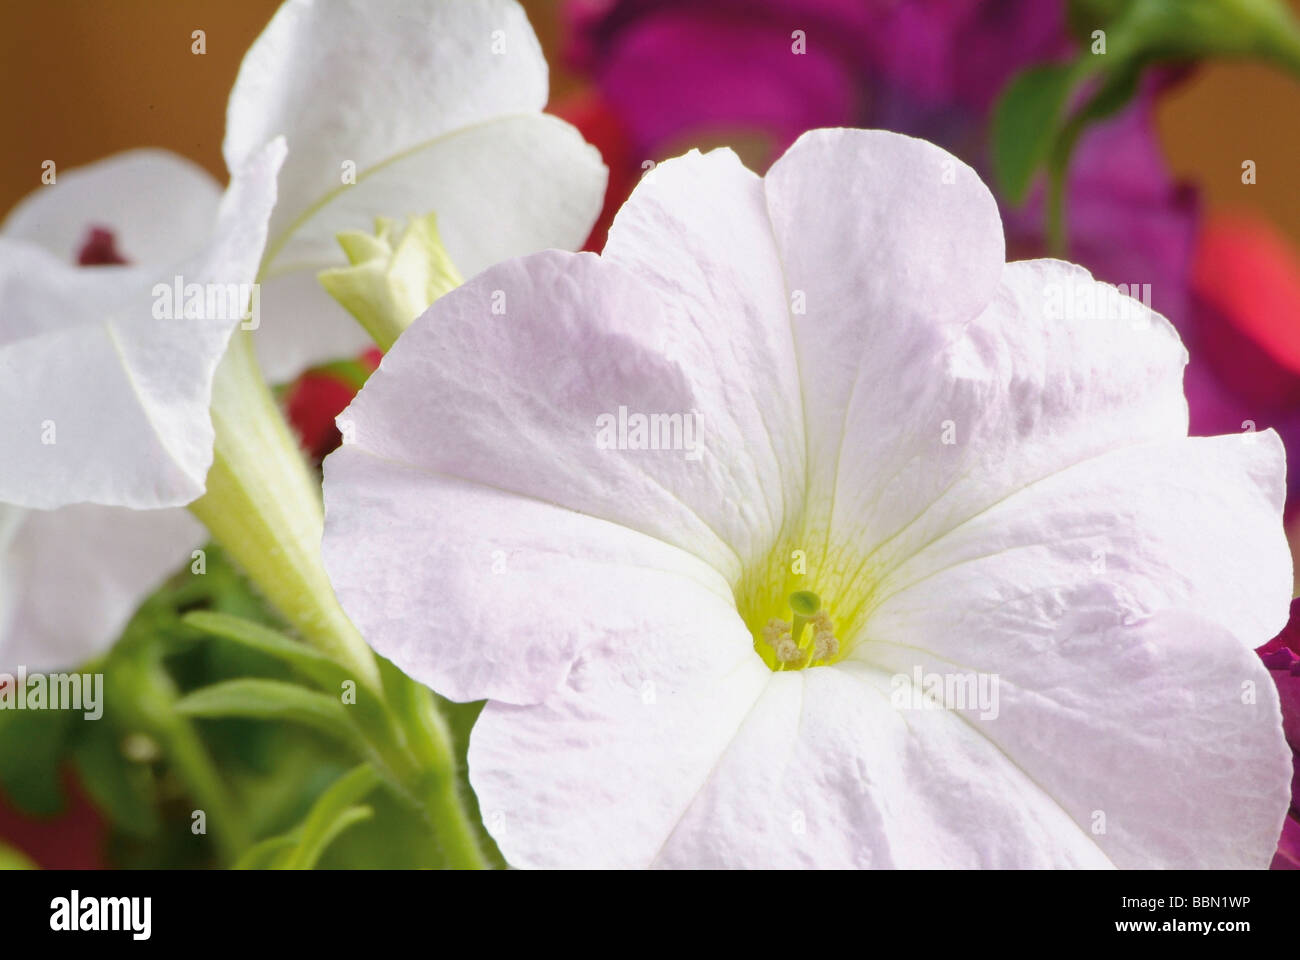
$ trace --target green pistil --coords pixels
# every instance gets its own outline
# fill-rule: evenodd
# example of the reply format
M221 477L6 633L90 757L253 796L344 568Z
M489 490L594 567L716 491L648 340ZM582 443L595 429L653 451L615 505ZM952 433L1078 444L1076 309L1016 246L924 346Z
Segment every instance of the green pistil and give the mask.
M810 591L796 591L789 596L789 603L793 614L791 636L796 646L802 649L801 636L806 625L817 613L821 607L820 599L817 594Z

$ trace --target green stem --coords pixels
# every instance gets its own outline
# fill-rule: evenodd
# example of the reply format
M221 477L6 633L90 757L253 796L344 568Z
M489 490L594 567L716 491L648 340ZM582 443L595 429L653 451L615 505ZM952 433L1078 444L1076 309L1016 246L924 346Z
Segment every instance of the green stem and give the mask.
M1223 15L1234 25L1239 24L1252 32L1257 39L1247 45L1246 53L1256 50L1266 59L1300 78L1300 25L1286 3L1273 0L1233 0L1224 4Z
M1292 74L1295 78L1300 78L1300 32L1292 21L1287 25L1287 29L1276 38L1276 49L1270 51L1269 57L1275 63Z
M491 865L479 842L476 825L467 812L458 789L456 755L451 731L428 689L393 668L385 678L390 703L406 734L407 744L421 771L414 791L432 826L450 866L455 869L489 869Z
M381 687L373 655L338 603L319 555L324 523L319 482L315 479L259 370L249 334L237 330L214 379L211 413L215 430L214 456L205 495L189 507L271 602L308 641L335 658L374 691Z
M1066 197L1069 163L1075 146L1084 129L1086 121L1085 115L1079 115L1071 119L1063 129L1049 159L1048 168L1046 207L1046 237L1048 254L1059 259L1068 259L1069 251L1067 204Z
M435 831L450 868L475 870L490 869L490 865L485 856L478 841L474 824L469 818L459 796L454 776L435 775L429 778L424 805L427 814L435 825Z
M117 663L118 677L129 685L129 708L132 724L158 741L173 769L205 816L223 861L229 864L234 862L251 841L235 803L227 791L215 764L190 720L173 709L179 693L160 661L152 657L141 657Z
M1068 255L1064 205L1065 179L1065 170L1051 169L1048 176L1046 222L1046 237L1048 254L1058 259L1066 259Z

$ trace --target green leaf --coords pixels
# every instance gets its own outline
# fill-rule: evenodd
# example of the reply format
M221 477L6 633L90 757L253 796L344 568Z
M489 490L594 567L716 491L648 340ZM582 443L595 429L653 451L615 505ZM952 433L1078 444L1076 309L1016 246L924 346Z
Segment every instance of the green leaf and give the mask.
M134 836L146 838L156 835L159 825L151 779L146 768L127 760L120 747L113 728L100 721L89 725L79 738L72 753L82 786L112 823Z
M0 712L0 785L13 803L26 814L53 815L63 810L64 800L60 777L60 762L68 743L68 736L74 717L79 719L82 715L62 710L28 710L6 709Z
M303 643L293 640L281 632L254 622L225 614L206 611L196 611L183 616L184 623L206 633L224 638L278 659L292 666L322 689L331 692L340 691L344 682L353 679L352 675L333 658Z
M365 805L356 805L337 812L330 820L321 824L311 837L304 837L295 853L288 860L282 869L313 869L321 856L333 841L346 830L356 824L372 819L374 815L373 807Z
M363 803L375 810L373 818L352 827L333 840L314 869L446 869L450 866L436 834L430 827L424 811L390 790L374 790Z
M327 694L338 697L346 687L354 692L356 702L349 705L352 718L359 729L368 733L373 744L392 761L391 751L385 751L385 746L401 742L401 734L393 726L394 722L382 698L363 684L356 683L353 674L327 654L294 640L280 632L251 621L219 613L193 612L183 619L187 625L278 659L296 669Z
M249 849L236 865L238 869L312 869L332 842L350 827L373 818L373 808L356 803L378 787L382 778L370 764L362 764L339 778L319 796L300 825L287 833L260 842Z
M273 869L282 865L297 846L299 839L297 832L269 838L250 847L234 866L234 869Z
M247 678L220 683L194 691L178 700L174 708L183 715L206 718L245 717L272 720L288 720L306 725L338 740L363 755L367 752L367 746L343 703L334 696L305 689L293 684L270 680Z
M1054 65L1030 68L1017 76L1001 95L994 109L991 132L993 169L1001 192L1014 204L1022 203L1035 174L1048 159L1065 116L1068 99L1081 72L1074 65Z
M288 859L284 867L291 869L311 869L331 842L348 827L373 816L373 808L355 805L380 784L380 776L370 764L363 764L341 777L320 796L298 830L300 840L293 854Z

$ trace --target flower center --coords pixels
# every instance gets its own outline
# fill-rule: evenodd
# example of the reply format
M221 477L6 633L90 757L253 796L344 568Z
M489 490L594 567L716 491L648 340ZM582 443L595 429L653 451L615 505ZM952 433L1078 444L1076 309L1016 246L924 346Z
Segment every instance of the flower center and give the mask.
M861 553L849 543L826 535L823 529L815 533L805 530L798 539L783 537L761 561L748 565L734 589L737 609L754 638L755 651L774 672L832 664L842 659L865 640L862 627L879 599L877 588L882 585L882 559Z
M819 596L811 591L797 591L788 596L792 616L791 622L774 617L762 628L761 641L769 647L775 660L774 670L796 669L832 661L840 653L840 644L834 633L834 624L828 611L822 609Z
M117 249L115 235L111 230L100 227L90 227L78 253L78 265L83 266L108 265L122 265L128 262Z

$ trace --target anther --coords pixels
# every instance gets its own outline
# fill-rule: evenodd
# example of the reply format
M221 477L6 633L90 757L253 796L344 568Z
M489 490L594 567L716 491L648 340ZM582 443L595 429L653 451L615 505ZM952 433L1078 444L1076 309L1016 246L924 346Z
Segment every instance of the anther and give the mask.
M804 659L804 653L793 640L789 634L784 634L775 647L778 660L787 665L796 666L800 665Z
M775 649L783 634L787 634L791 631L791 626L788 622L778 619L773 619L763 627L762 634L762 640Z
M839 651L839 642L829 630L817 632L814 639L813 654L813 660L825 660L835 657Z

